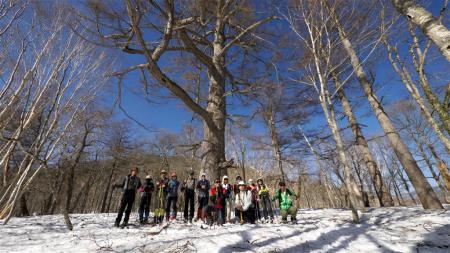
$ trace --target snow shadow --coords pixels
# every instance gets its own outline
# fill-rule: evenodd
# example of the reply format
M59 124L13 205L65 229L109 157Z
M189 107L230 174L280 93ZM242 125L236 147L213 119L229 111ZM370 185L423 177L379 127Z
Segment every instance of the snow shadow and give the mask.
M242 231L238 233L240 235L241 239L237 242L231 245L224 246L217 252L221 253L238 252L242 252L253 251L259 248L274 244L274 243L281 242L285 240L291 240L292 237L296 237L303 233L307 233L314 230L318 229L320 227L317 226L304 229L297 229L296 227L294 231L289 234L276 237L271 237L265 240L259 240L263 238L252 239L255 237L251 235L254 235L258 233L258 228L256 228L249 230ZM282 225L276 228L276 232L281 232ZM317 222L310 221L312 222L308 222L308 225L315 225ZM297 225L289 226L294 228Z
M450 225L448 224L442 225L444 224L438 224L435 223L431 224L424 224L424 228L430 232L423 236L423 240L415 245L415 252L420 253L446 253L450 252ZM439 226L433 226L437 224Z

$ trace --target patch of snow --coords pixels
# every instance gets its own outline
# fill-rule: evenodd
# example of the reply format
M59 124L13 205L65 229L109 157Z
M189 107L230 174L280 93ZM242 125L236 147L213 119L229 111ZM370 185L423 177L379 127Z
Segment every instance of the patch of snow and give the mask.
M14 218L5 226L0 225L0 252L165 252L217 252L221 253L232 252L446 252L450 252L450 207L446 205L447 211L435 211L423 210L419 207L372 208L367 213L361 214L361 224L352 224L350 210L340 209L300 209L298 215L299 225L272 224L268 223L252 225L248 224L241 225L227 224L222 227L208 227L198 222L192 225L177 221L155 235L161 228L146 226L141 227L133 226L123 229L113 227L115 214L75 214L71 216L74 227L74 231L68 231L65 226L62 215L34 216L22 218ZM132 214L131 218L135 218L137 214Z

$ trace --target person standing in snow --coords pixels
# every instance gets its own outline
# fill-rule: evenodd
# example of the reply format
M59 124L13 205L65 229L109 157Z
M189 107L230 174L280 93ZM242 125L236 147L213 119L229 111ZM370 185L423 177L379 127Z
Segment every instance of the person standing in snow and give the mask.
M209 199L210 182L206 179L206 174L202 173L201 177L201 181L200 179L197 184L198 204L197 216L195 220L196 221L203 218L203 209L208 205Z
M233 199L234 205L236 202L235 196L236 198L236 196L239 192L239 182L243 181L241 176L239 175L236 176L235 184L233 186ZM235 207L235 219L239 219L239 212Z
M272 203L271 203L269 191L267 187L261 178L260 177L257 181L258 189L259 202L263 210L263 220L268 221L270 216L270 221L273 222L274 216L272 208Z
M210 191L210 199L216 213L216 221L219 226L224 224L225 197L224 190L222 187L220 179L219 178L214 181L214 184Z
M239 192L239 182L243 181L242 177L239 175L237 176L236 177L235 184L233 186L233 193L236 194Z
M168 182L169 180L167 176L167 172L165 170L161 170L160 174L160 178L156 184L156 199L154 215L154 224L162 223L164 217L165 207L165 202L167 194L167 188Z
M278 200L279 202L280 209L282 218L282 222L285 223L287 222L287 216L290 215L292 223L296 223L297 221L296 217L297 213L297 208L293 205L293 201L292 197L298 198L296 194L292 191L288 189L287 188L285 182L281 181L279 184L280 188L276 193L273 199L274 200Z
M225 220L227 223L231 222L231 218L233 201L233 188L230 183L229 185L228 179L229 181L228 176L225 175L223 178L222 187L224 189L225 201L225 206L224 211L225 215L224 216Z
M255 223L255 212L254 207L252 201L252 195L251 191L247 190L247 186L244 181L240 181L238 184L239 188L239 192L237 193L235 198L236 208L238 215L237 217L242 225L244 223L247 222L253 224Z
M137 176L139 168L135 167L130 170L130 174L125 177L121 184L116 184L115 187L122 188L122 196L120 206L117 217L115 221L115 227L119 227L124 211L125 215L121 228L127 226L135 198L137 189L141 187L141 182L139 177Z
M178 189L180 185L179 181L177 179L177 175L174 171L173 173L172 171L171 178L168 182L167 187L167 192L166 213L166 221L169 221L169 219L174 220L176 219L177 211L178 190ZM172 206L172 215L170 215L170 210Z
M249 185L248 189L252 194L252 202L254 207L255 213L255 218L257 221L260 217L259 202L257 185L254 183L253 179L249 179Z
M147 175L144 184L139 188L139 192L141 192L142 193L140 201L139 212L139 216L140 224L145 224L148 222L150 207L151 200L152 194L154 190L154 184L152 179L150 175Z
M194 206L196 182L197 182L196 178L194 176L194 172L192 169L189 173L189 178L185 179L181 188L181 191L185 192L184 193L184 221L185 223L189 221L191 223L194 216Z

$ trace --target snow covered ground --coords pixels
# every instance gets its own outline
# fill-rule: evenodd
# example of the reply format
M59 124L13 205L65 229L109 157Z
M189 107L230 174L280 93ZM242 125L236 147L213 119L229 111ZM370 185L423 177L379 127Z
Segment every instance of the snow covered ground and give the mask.
M172 224L158 235L152 235L159 227L132 227L121 229L113 227L114 214L92 214L72 215L74 231L67 231L61 215L20 218L13 218L7 226L0 226L0 252L169 252L320 252L450 252L450 206L446 206L447 211L425 211L418 207L375 208L362 215L362 224L352 224L350 211L339 209L300 209L298 216L301 224L295 225L269 224L245 225L227 225L221 228L201 229L200 224L188 225L177 223Z

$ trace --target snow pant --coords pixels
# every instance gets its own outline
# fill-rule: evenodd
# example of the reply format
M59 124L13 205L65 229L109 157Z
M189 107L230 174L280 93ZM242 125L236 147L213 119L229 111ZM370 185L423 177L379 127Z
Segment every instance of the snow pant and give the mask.
M155 203L154 208L155 206L154 213L154 222L155 224L160 223L162 223L164 216L166 200L166 193L164 192L156 192L155 195Z
M223 206L221 209L217 209L217 220L216 220L218 225L223 225L225 222L224 218L225 216L225 209Z
M231 220L233 218L231 217L233 205L232 200L231 198L227 198L225 201L224 216L224 217L227 222Z
M147 221L149 217L150 206L151 200L151 195L143 195L141 198L140 202L139 211L139 218L140 222Z
M194 190L186 189L184 195L185 199L184 200L184 219L187 220L187 219L192 220L194 216L194 200L195 194Z
M214 205L210 204L212 205L207 205L204 209L204 217L202 218L206 219L206 221L208 225L212 225L215 223L217 223L217 225L223 225L224 223L224 215L225 211L224 208L216 208Z
M263 218L267 220L270 215L271 220L272 219L274 218L274 214L273 213L271 201L269 196L267 195L265 196L261 196L260 203L261 206L263 210Z
M244 223L249 223L254 224L256 221L255 212L255 208L249 208L249 209L245 211L241 211L236 209L236 216L239 222L241 220L241 216Z
M255 213L254 216L255 214L255 219L258 220L261 218L260 211L260 205L259 201L257 201L253 204L255 208L254 209Z
M133 190L127 190L123 193L121 201L120 206L116 220L116 224L120 223L122 219L123 214L125 211L124 223L128 223L129 218L133 205L135 198L135 191Z
M202 219L203 217L203 211L204 207L206 207L208 203L208 196L204 196L206 197L198 197L198 206L197 215L197 219Z
M174 217L176 217L177 213L177 201L178 197L177 196L173 196L171 197L167 197L166 206L165 213L166 211L166 219L169 219L170 215L170 210L172 206L173 216Z
M287 220L287 216L290 215L291 215L291 220L296 220L297 210L297 208L293 206L292 206L288 209L281 209L281 212L282 220L285 221Z

